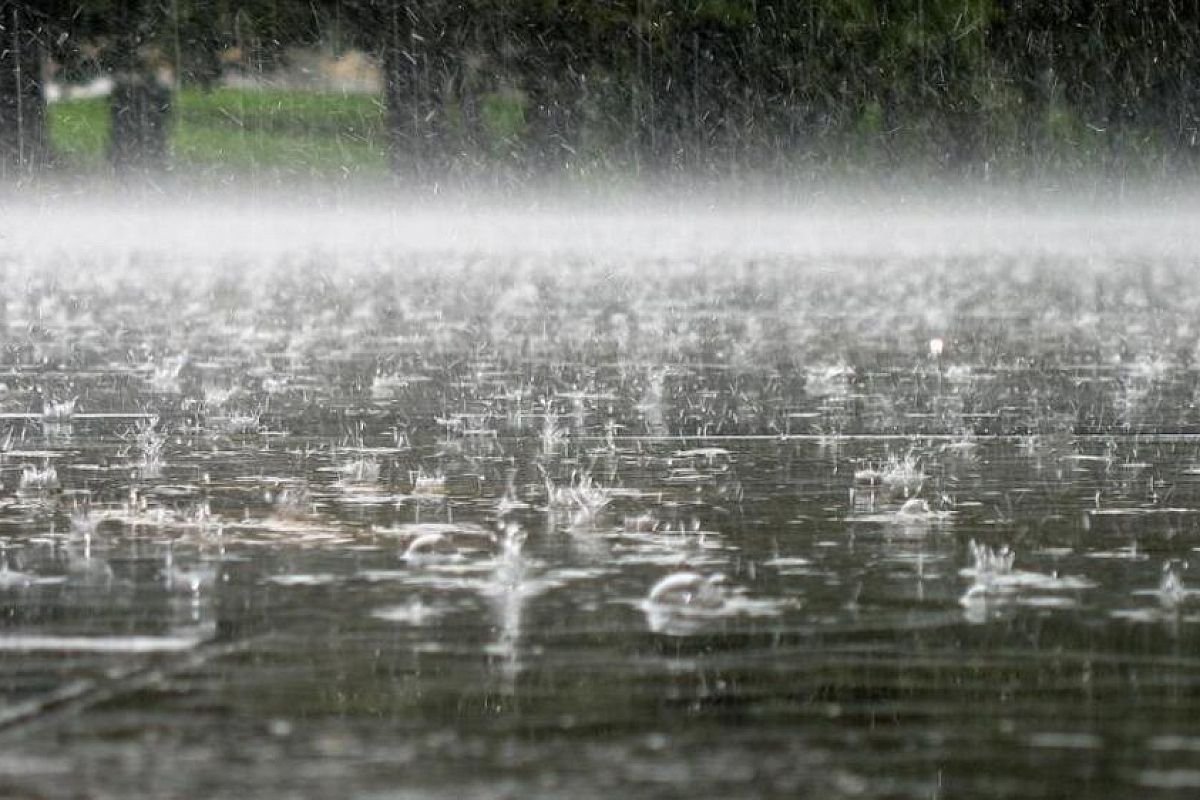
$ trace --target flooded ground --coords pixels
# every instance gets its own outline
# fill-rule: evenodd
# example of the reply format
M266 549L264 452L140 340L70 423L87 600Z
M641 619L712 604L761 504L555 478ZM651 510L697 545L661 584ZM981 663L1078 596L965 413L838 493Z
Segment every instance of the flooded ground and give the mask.
M1193 796L1200 781L1200 583L1191 564L1200 545L1200 293L1195 232L1187 215L656 214L615 216L307 211L93 213L82 209L12 212L5 232L0 403L0 797L198 797L934 797Z

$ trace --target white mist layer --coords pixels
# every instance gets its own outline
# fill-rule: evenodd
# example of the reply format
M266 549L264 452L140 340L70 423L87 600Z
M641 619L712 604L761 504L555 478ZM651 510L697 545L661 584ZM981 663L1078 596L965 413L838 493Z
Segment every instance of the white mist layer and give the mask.
M216 202L142 199L137 202L92 204L75 199L36 203L10 202L0 207L0 256L9 263L36 264L39 269L77 269L87 261L151 268L214 266L230 259L252 263L281 258L363 263L363 259L409 255L510 258L558 256L596 261L635 259L862 258L1065 256L1106 261L1122 258L1190 258L1200 251L1200 218L1193 203L1131 209L1077 211L1039 206L1025 211L1010 204L991 209L950 202L894 205L878 202L838 206L717 208L681 203L629 207L564 205L563 211L535 207L463 206L372 203L307 204L298 200Z

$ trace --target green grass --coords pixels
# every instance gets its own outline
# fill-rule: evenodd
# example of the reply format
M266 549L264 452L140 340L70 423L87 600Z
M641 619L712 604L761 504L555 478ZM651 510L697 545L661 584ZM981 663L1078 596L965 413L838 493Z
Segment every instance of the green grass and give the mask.
M244 90L222 88L207 92L184 90L178 99L178 119L182 127L209 126L251 131L288 132L316 136L349 136L382 141L384 133L383 110L380 100L372 95L266 89Z
M382 106L374 96L323 92L275 90L221 89L206 92L186 88L177 95L169 136L169 147L173 166L201 172L211 170L314 176L349 174L386 174L388 166ZM58 158L69 169L92 171L105 167L109 126L107 99L84 99L56 102L48 108L51 143Z
M58 157L70 166L88 170L102 167L105 163L109 124L107 99L96 98L58 102L50 105L47 112L49 133L52 148Z
M170 167L186 175L261 178L390 178L384 108L379 96L302 90L220 88L209 92L187 87L175 96L169 133ZM1157 176L1166 160L1167 146L1156 138L1126 133L1116 151L1100 146L1107 140L1060 104L1049 109L1040 130L1022 131L1015 97L1001 93L989 99L993 142L999 143L989 164L1000 175L1026 176L1065 169L1069 176L1091 165L1118 164L1122 175L1141 172ZM933 176L944 168L928 144L939 139L918 123L886 132L879 103L866 104L844 130L832 128L808 147L782 154L772 170L805 174L853 176L885 171L903 163L911 174ZM525 96L505 90L480 97L480 128L460 142L455 131L465 124L453 105L446 108L448 148L462 147L467 168L518 164L528 131ZM107 98L60 101L49 106L48 119L51 143L63 173L93 176L108 170L109 111ZM573 177L583 182L622 179L622 137L607 137L603 127L583 132L582 154ZM1016 150L1003 142L1024 142Z

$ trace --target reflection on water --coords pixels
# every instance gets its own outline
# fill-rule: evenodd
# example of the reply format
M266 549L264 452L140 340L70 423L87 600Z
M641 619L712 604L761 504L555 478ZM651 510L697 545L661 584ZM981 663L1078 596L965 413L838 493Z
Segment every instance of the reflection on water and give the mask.
M14 257L3 292L0 536L0 784L24 796L612 796L1128 796L1196 790L1198 597L1192 567L1200 540L1200 385L1191 256L1160 250L1150 262L1097 252L929 251L916 255L647 252L618 247L587 258L544 251L508 256L493 242L456 252L391 244L358 263L255 250L250 264L225 255L193 273L99 255L89 270L78 252Z

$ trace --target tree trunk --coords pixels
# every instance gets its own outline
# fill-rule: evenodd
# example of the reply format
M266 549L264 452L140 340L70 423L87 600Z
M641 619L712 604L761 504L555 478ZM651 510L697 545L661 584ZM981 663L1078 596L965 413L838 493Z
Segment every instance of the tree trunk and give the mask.
M445 175L454 145L454 137L446 118L447 103L452 102L456 89L457 67L454 54L448 50L446 10L439 4L430 0L416 0L404 4L393 3L380 20L381 28L378 43L383 69L385 116L391 164L396 175L413 180L435 181Z
M415 32L416 16L420 11L420 3L414 7L393 3L382 23L380 47L382 51L385 114L390 162L395 175L412 180L419 179L423 170L425 121L422 107L422 40Z
M113 165L118 171L139 170L159 170L166 166L168 124L171 106L171 91L149 77L135 73L124 75L117 79L110 98L111 135L109 155Z
M45 137L45 102L42 77L42 25L25 7L24 3L0 1L0 176L4 178L26 174L44 163L47 156Z
M110 161L118 171L162 169L166 164L168 123L172 104L170 90L159 82L141 58L139 48L144 39L147 20L141 0L126 0L121 7L120 35L112 58L114 87L109 100L111 124L109 150Z

